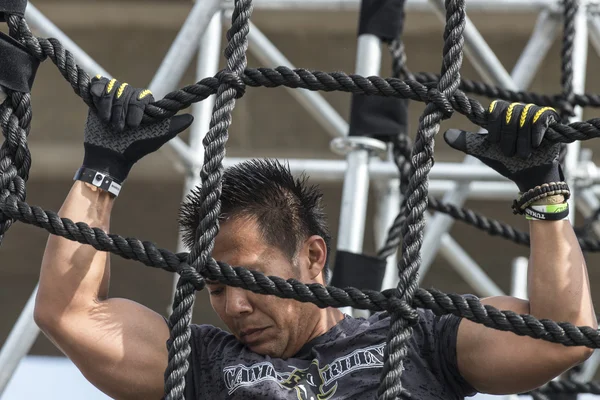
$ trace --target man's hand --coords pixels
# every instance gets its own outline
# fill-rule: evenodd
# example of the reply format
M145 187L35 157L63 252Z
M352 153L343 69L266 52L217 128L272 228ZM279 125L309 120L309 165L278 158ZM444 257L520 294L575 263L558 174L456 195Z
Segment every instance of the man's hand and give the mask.
M516 183L520 191L524 192L546 183L563 181L564 177L559 162L560 145L543 141L544 134L549 125L559 120L559 116L554 109L547 107L541 108L532 104L509 103L502 101L494 101L490 107L491 122L488 134L481 134L452 129L445 132L444 137L447 143L455 149L475 157L502 175Z
M149 90L133 88L126 83L97 76L93 78L90 89L96 110L90 109L86 125L84 142L85 154L82 167L109 175L116 183L121 184L127 177L133 165L143 157L157 150L164 144L189 127L193 121L193 117L188 114L178 116L150 125L141 125L142 120L146 106L155 100Z

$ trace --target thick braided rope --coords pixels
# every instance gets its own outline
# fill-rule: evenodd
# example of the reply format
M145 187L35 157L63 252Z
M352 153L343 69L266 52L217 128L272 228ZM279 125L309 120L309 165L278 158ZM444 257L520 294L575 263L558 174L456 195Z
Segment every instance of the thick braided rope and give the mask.
M190 254L174 254L166 250L157 248L153 243L131 238L124 238L115 234L108 234L97 228L92 228L83 223L77 223L65 218L61 218L54 212L30 206L11 195L6 202L0 204L0 211L17 220L43 228L53 234L91 246L98 250L105 251L155 267L189 276L188 281L195 281L198 286L203 286L202 276L232 286L243 288L259 294L266 294L312 303L320 307L350 307L375 311L389 310L392 306L394 290L382 292L352 288L343 289L315 284L306 285L293 279L286 280L238 267L232 267L224 263L216 263L213 259L209 260L209 268L200 274L187 263ZM421 308L430 309L437 315L452 314L489 327L568 346L584 346L592 348L600 348L600 332L589 327L576 327L568 323L559 323L549 320L539 320L530 315L519 315L509 311L500 311L488 305L483 305L476 299L453 294L447 294L434 290L417 289L412 305Z
M206 268L214 246L214 241L219 231L218 218L220 211L220 198L223 171L222 162L225 155L225 147L228 137L228 129L231 123L231 114L235 106L235 100L241 93L229 83L224 83L219 86L209 130L203 142L205 147L204 164L201 173L202 185L200 191L201 203L199 208L200 222L196 232L196 240L187 260L198 273ZM189 366L186 359L190 352L189 342L191 335L190 324L195 293L193 284L181 277L177 287L173 308L174 312L170 319L174 328L171 335L175 343L179 344L179 348L169 348L169 366L167 370L166 385L167 399L183 399L183 390L185 386L185 375ZM227 35L228 44L225 50L227 65L225 72L237 76L242 74L247 65L246 52L248 45L249 20L252 12L252 2L248 0L237 0L232 17L232 25ZM176 317L175 309L181 314Z
M429 87L416 81L402 81L394 78L366 77L346 74L342 72L327 73L319 71L312 72L302 69L291 70L285 67L274 68L246 69L241 79L224 71L214 78L206 78L199 82L168 94L165 98L146 107L143 123L151 123L171 117L181 110L215 93L220 81L226 81L234 86L241 92L244 84L250 86L303 88L311 90L334 91L398 97L423 102L433 102L443 107L449 106L465 116L474 123L485 128L487 124L485 108L476 100L469 98L461 91L456 91L452 97L446 98L442 93L430 91ZM62 75L69 81L74 90L88 106L93 107L89 92L89 76L74 61L74 56L55 39L36 38L30 31L24 19L17 16L9 16L9 25L12 32L18 32L21 41L41 60L49 57L57 66ZM593 119L586 122L581 122L568 125L556 125L548 130L546 137L551 141L568 143L578 140L588 140L600 136L600 119ZM600 95L583 95L574 97L576 104L584 106L600 106Z
M403 81L395 78L365 77L338 72L330 73L300 69L292 70L283 66L273 69L264 68L254 69L247 69L240 78L224 70L213 78L206 78L199 82L168 94L165 98L146 107L143 123L151 123L171 117L179 111L188 107L193 103L200 101L215 93L220 82L228 82L242 92L244 84L255 87L275 87L282 86L324 91L340 91L370 95L391 96L429 103L434 102L443 108L450 107L465 116L472 122L484 128L487 126L487 115L485 109L477 100L469 98L461 91L455 91L450 97L436 91L431 91L429 86L412 80ZM24 19L17 16L10 16L8 22L12 32L17 32L21 41L41 60L49 57L57 66L62 75L69 81L74 90L88 106L92 107L89 91L89 76L74 61L74 56L55 39L36 38L29 29ZM547 131L546 136L550 141L568 143L578 140L588 140L600 136L600 119L593 119L586 122L573 123L569 125L555 125ZM595 94L575 96L574 104L585 106L600 106L600 96ZM543 106L546 101L529 101ZM505 92L497 98L508 97Z
M407 131L403 131L393 138L392 146L393 160L399 172L399 191L403 198L400 209L399 214L396 218L395 222L404 215L406 200L404 196L408 185L412 166L410 162L412 143ZM414 76L407 66L407 57L402 39L398 37L390 43L389 48L392 59L392 76L395 78L401 78L414 80ZM401 241L400 226L394 223L388 231L385 243L377 253L377 257L384 260L397 251Z
M596 382L591 382L581 383L573 381L558 380L556 381L551 381L534 391L535 392L545 394L585 394L583 393L600 395L600 383ZM527 395L532 393L523 393Z
M429 198L429 208L433 210L447 214L457 220L461 221L484 231L492 236L499 236L518 244L528 246L530 245L530 234L520 231L505 223L495 220L486 217L466 208L461 208L451 204L441 202L434 198ZM588 238L580 235L578 238L580 246L584 252L600 252L600 241ZM403 223L400 220L399 224Z
M404 43L399 36L388 45L392 59L392 75L394 78L415 80L414 76L407 67L407 57L405 49Z
M563 124L567 124L574 115L573 63L573 59L575 32L575 18L579 5L577 0L562 0L563 6L563 33L561 57L561 79L562 95L557 106L560 117ZM562 165L566 169L565 161L568 150L567 144L561 143L560 150L559 160Z
M30 94L5 90L8 97L0 107L0 125L5 139L0 150L0 202L4 201L11 195L15 195L19 200L24 201L26 197L26 182L28 178L32 160L27 141L27 137L30 131L30 125L32 117ZM15 220L0 212L0 244L2 243L4 235Z
M444 117L449 117L443 108L433 103L428 103L420 120L412 155L413 172L409 181L407 204L407 221L402 227L402 254L399 266L399 282L395 292L397 303L391 313L390 329L388 333L388 341L384 354L384 363L378 396L384 400L389 400L408 395L402 386L401 379L403 368L403 361L407 353L407 342L412 334L412 326L418 322L418 314L410 306L418 285L417 276L420 265L420 252L424 230L424 213L427 207L428 174L433 165L433 156L434 138L439 129L439 125ZM444 35L443 64L437 90L447 98L457 90L460 83L460 70L462 63L462 52L464 43L463 34L466 16L464 0L447 0L445 4L446 8L446 24Z
M573 59L575 32L575 18L579 5L577 0L562 0L563 4L563 33L561 57L561 76L562 98L558 106L560 115L563 123L568 123L569 118L573 116L573 111L575 99L573 84Z

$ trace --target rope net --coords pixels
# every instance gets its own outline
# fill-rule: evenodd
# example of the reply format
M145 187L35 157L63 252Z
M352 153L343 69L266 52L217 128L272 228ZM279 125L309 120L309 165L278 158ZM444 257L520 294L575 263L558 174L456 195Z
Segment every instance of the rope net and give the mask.
M190 346L190 327L195 291L204 289L205 278L258 293L313 303L320 307L349 307L387 312L392 316L378 397L383 400L409 396L401 386L402 365L414 324L418 322L417 308L431 309L437 315L452 314L495 329L569 346L600 347L600 334L596 329L498 310L475 299L418 287L417 279L425 224L424 213L429 208L442 212L486 231L524 245L529 245L529 235L502 223L428 197L428 176L433 164L434 141L442 120L450 118L456 111L483 128L487 128L488 112L478 101L466 95L473 94L558 108L565 119L549 128L545 136L546 140L563 143L600 137L600 119L566 123L575 106L600 107L600 94L573 94L571 58L573 42L573 17L577 4L574 0L564 0L566 30L563 51L563 93L551 96L525 92L514 92L481 83L461 79L465 21L465 0L445 0L446 22L444 33L443 60L440 74L410 73L404 65L405 56L402 42L396 39L389 48L400 61L394 67L396 77L384 78L285 68L287 67L247 69L246 55L252 0L236 0L225 51L226 67L216 75L168 94L162 99L146 107L143 123L154 123L172 117L179 111L214 94L216 98L209 131L205 137L199 225L194 246L189 253L174 253L157 247L151 242L107 233L100 229L59 217L56 213L25 203L26 187L31 161L27 142L32 116L29 94L6 90L7 98L0 110L0 123L5 139L0 150L0 241L15 220L43 228L53 234L153 267L180 274L170 318L169 365L165 373L165 399L183 399ZM399 135L395 147L395 159L402 176L402 192L406 194L400 213L389 232L387 243L379 252L379 257L386 258L401 245L401 257L398 266L399 282L397 288L381 292L350 287L344 289L316 284L307 285L293 279L287 280L219 262L211 257L218 226L223 159L236 100L243 96L247 86L272 88L282 86L324 91L335 91L402 98L425 103L426 107L420 119L414 144L404 135ZM23 43L39 61L50 59L87 105L94 108L89 89L90 76L76 64L73 56L58 40L34 37L23 16L8 15L9 35ZM598 391L597 384L578 384L566 382L552 382L535 392L537 399L549 392ZM580 237L580 243L585 251L600 251L600 241Z

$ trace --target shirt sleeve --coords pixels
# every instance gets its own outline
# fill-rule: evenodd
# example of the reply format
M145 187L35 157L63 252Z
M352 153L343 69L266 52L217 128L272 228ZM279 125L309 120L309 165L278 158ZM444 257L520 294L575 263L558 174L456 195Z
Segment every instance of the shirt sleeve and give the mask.
M458 329L462 318L452 315L436 316L431 310L425 310L422 315L424 325L429 332L426 334L431 335L429 343L432 348L431 362L433 367L452 391L461 397L474 396L477 392L463 377L460 373L458 366L457 355L457 347Z

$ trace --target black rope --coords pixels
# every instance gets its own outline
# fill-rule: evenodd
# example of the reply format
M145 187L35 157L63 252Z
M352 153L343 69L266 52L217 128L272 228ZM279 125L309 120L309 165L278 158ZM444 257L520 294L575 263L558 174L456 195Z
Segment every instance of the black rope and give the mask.
M403 361L407 353L407 342L412 335L412 326L418 322L418 314L410 305L418 286L417 276L420 265L420 252L424 231L424 213L427 207L428 175L433 165L433 152L434 138L438 131L440 122L449 116L444 107L430 102L425 108L419 124L411 157L413 169L408 185L407 210L407 218L402 227L402 254L399 266L399 282L394 292L396 297L395 312L390 311L391 319L385 351L382 378L378 394L381 399L388 400L410 395L402 388L401 379L403 368ZM460 84L460 69L462 64L463 34L466 16L464 0L446 0L446 24L444 35L443 61L441 71L441 77L436 90L446 98L452 96Z
M592 382L581 383L569 380L558 380L556 381L551 381L532 392L535 392L545 394L593 394L600 395L600 383ZM532 394L531 393L523 393L525 394Z
M448 115L456 111L467 117L472 122L484 128L487 127L487 111L477 100L467 97L464 92L457 90L450 96L417 81L389 78L385 79L377 76L365 77L337 72L330 73L300 69L291 70L287 67L246 69L240 77L223 70L213 78L206 78L199 82L168 94L165 98L146 107L143 123L152 123L174 116L177 112L216 93L221 81L235 86L238 93L243 93L244 85L255 87L259 86L272 88L281 86L319 91L340 91L352 93L398 97L426 103L434 103ZM24 35L23 43L41 59L47 56L55 63L79 96L91 107L88 88L89 76L74 63L72 54L65 50L56 39L45 39ZM587 121L574 123L567 125L557 124L548 129L546 136L550 141L568 143L578 140L588 140L600 136L600 119L592 119ZM584 105L600 106L600 95L595 95L575 96L576 99L584 98ZM24 19L14 16L9 16L9 23L20 31L25 29L26 25Z
M401 226L395 221L404 220L406 197L405 197L409 183L409 178L412 172L411 157L412 142L407 130L398 132L397 136L392 139L392 152L393 160L399 172L399 191L402 197L402 200L399 213L394 222L388 231L385 243L377 253L377 257L384 260L396 252L401 242ZM407 57L401 35L389 44L389 48L392 58L392 77L400 79L409 79L414 80L415 78L407 66Z
M184 253L174 254L167 250L157 248L153 243L132 238L124 238L115 234L107 234L100 229L90 227L84 223L77 223L65 218L61 218L54 212L30 206L10 195L5 202L0 204L0 211L14 219L46 229L51 233L83 244L87 244L101 251L107 251L125 258L141 262L146 265L185 275L188 281L195 282L198 290L202 290L204 278L221 282L228 285L243 288L259 294L267 294L315 304L320 307L350 307L375 311L393 310L395 306L388 300L393 297L393 291L380 292L367 290L360 290L352 287L343 289L315 284L306 285L294 279L287 280L239 267L234 267L209 259L207 269L199 273L187 263L190 254ZM434 290L417 289L413 302L414 307L430 309L438 315L451 314L494 328L569 346L578 345L594 348L600 347L600 332L588 327L576 327L568 323L558 323L548 320L539 320L529 315L518 315L510 311L499 311L494 308L480 303L475 299L452 294L447 294Z
M575 18L579 5L577 0L563 0L563 34L561 58L561 79L562 95L557 106L560 117L563 124L567 124L574 115L573 65L573 57L575 33ZM560 146L559 161L566 170L565 162L568 149L567 145L563 143Z
M31 165L31 155L27 143L27 137L30 131L30 125L32 117L32 112L29 94L10 91L4 88L8 99L0 107L0 123L5 139L0 150L0 201L5 201L11 194L23 202L26 197L26 183ZM0 245L2 242L5 234L13 223L14 219L0 212Z
M205 150L203 167L201 171L202 184L200 191L201 204L199 208L200 222L196 232L196 239L188 258L188 262L196 271L200 272L210 267L208 263L214 246L214 241L219 230L218 219L220 212L220 199L223 169L222 162L225 156L225 147L228 137L228 129L231 123L231 114L235 106L236 97L241 96L239 85L236 85L247 64L246 53L248 45L249 20L253 9L251 0L237 0L232 17L232 25L227 34L228 44L225 50L228 65L221 76L238 78L222 81L218 88L210 128L203 142ZM181 347L169 349L169 366L167 370L168 377L166 381L167 399L183 399L183 390L185 386L185 374L188 368L187 357L190 352L189 340L191 336L190 325L195 294L195 287L182 276L178 284L173 307L174 312L170 319L173 328L171 332L174 343L179 343Z

